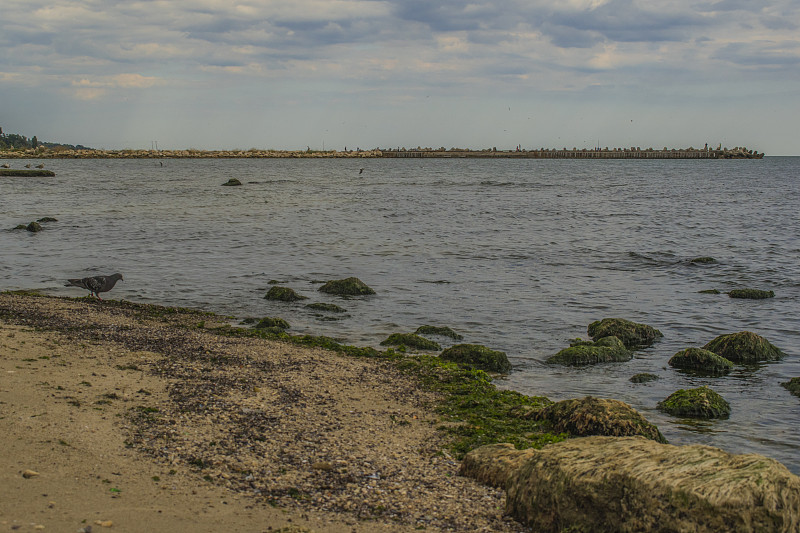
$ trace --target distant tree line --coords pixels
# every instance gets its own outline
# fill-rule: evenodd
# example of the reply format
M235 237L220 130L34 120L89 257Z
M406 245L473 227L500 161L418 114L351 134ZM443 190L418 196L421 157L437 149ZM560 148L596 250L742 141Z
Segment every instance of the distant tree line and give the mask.
M90 149L82 145L73 145L58 143L42 142L35 136L29 139L25 136L13 133L9 134L4 134L2 127L0 127L0 150L14 150L35 149L41 146L48 148L81 149Z

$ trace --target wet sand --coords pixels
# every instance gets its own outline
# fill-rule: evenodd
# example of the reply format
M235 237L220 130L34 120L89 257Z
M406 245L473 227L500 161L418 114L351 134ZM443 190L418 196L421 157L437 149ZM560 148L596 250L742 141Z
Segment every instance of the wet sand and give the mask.
M218 317L115 302L0 293L0 504L0 531L157 531L343 531L527 531L520 524L503 516L504 494L457 475L459 464L448 453L434 411L437 397L385 360L350 357L320 349L303 348L279 341L221 335L213 329L226 324Z

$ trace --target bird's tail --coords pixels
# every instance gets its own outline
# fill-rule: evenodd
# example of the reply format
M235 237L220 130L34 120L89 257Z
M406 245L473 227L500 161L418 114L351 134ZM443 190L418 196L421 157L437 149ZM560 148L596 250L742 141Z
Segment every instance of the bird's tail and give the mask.
M65 283L65 287L75 286L79 286L80 279L68 279L66 285Z

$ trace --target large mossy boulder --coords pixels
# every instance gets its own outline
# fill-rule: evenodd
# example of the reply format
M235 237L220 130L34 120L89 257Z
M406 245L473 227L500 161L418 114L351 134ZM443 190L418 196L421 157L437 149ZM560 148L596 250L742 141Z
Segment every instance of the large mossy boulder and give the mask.
M290 302L307 299L307 297L299 294L291 288L279 286L272 286L264 298L268 300Z
M773 291L768 291L756 289L744 288L746 289L737 289L731 290L728 294L730 298L745 299L764 299L773 298L775 295Z
M597 340L609 336L617 337L627 348L631 349L650 346L659 338L663 337L663 334L658 330L648 325L641 324L618 318L606 318L599 321L595 321L588 326L587 331L592 340Z
M573 436L582 437L595 435L612 436L633 436L637 435L663 443L667 442L657 427L649 422L637 411L622 401L610 399L601 399L588 396L581 399L572 399L556 402L533 414L535 419L549 422L556 433L566 432Z
M414 349L436 351L441 350L441 346L435 342L415 334L407 334L397 333L391 335L379 344L386 346L403 346Z
M699 348L688 348L678 352L668 361L668 365L679 369L716 376L728 374L734 367L733 363L727 359L711 351Z
M377 293L372 289L359 279L355 277L351 277L340 280L332 280L327 282L318 289L320 292L342 296L349 296L372 295Z
M468 453L463 460L460 473L486 484L506 489L506 513L538 532L596 532L689 531L697 533L738 532L797 532L800 528L800 479L777 461L757 454L736 455L705 445L674 446L639 437L615 437L593 436L554 443L539 449L515 450L512 444L497 444L480 447Z
M633 356L632 352L625 347L620 339L613 336L609 336L600 339L594 342L584 341L578 341L571 346L560 351L546 360L547 364L559 364L573 366L612 362L625 362L630 360Z
M757 334L747 331L718 336L702 348L713 352L735 363L752 364L762 361L780 360L785 355L782 351Z
M506 354L501 351L492 350L483 345L471 344L459 344L445 350L440 355L441 359L471 366L475 368L487 371L501 373L506 373L510 372L512 368Z
M800 377L793 377L788 381L780 384L785 388L794 395L800 397Z
M710 419L717 418L727 418L730 414L730 404L714 391L706 386L693 389L681 389L675 392L665 399L657 404L659 409L672 415L681 417L702 418Z

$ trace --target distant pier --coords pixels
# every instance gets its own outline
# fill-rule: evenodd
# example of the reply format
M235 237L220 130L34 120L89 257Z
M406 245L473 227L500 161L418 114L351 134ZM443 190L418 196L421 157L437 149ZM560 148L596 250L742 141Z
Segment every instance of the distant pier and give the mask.
M380 150L383 158L520 158L543 159L759 159L763 158L765 154L743 148L725 149L665 149L661 150L633 148L629 149L609 149L551 149L500 151L495 149L482 150L442 149Z

